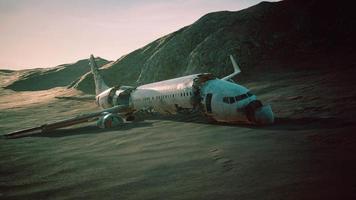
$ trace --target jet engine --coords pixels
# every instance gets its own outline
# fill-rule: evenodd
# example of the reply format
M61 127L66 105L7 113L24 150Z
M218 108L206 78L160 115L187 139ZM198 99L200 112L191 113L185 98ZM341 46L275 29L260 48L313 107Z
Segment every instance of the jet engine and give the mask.
M109 108L113 106L113 98L117 89L118 88L113 87L104 91L98 95L96 97L96 104L101 107L105 109L105 108Z
M127 86L122 86L120 87L113 87L106 90L96 96L96 104L104 109L112 107L116 105L129 105L130 94L134 89L133 87Z
M100 117L98 121L97 122L97 126L100 128L110 128L114 127L119 126L119 125L124 123L123 119L118 115L113 113L106 113L104 116Z

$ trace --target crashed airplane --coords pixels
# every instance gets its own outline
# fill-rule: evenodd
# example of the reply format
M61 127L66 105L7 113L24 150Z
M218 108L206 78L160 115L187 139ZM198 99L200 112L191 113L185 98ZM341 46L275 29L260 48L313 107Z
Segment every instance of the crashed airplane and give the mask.
M231 54L230 57L234 70L232 74L220 79L209 73L201 73L158 82L148 84L137 87L126 86L114 87L108 87L105 83L99 71L93 55L91 55L90 60L91 71L94 77L96 96L96 104L103 109L96 112L80 115L73 118L28 129L13 132L5 135L8 138L15 138L49 131L81 123L93 121L97 120L97 125L101 128L108 128L117 126L128 121L133 121L135 118L135 113L139 111L145 111L156 112L164 114L191 113L197 112L201 113L211 121L231 123L270 124L274 122L274 116L270 105L263 105L261 101L252 93L246 88L234 82L232 78L241 72L239 67Z

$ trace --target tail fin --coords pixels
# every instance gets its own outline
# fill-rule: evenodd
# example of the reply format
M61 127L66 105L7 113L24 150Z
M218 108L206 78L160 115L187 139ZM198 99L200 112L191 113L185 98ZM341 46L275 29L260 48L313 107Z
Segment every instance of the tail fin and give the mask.
M235 60L232 55L230 55L230 59L232 63L234 70L235 71L231 74L221 79L225 80L228 80L232 78L241 72L241 71Z
M95 87L96 95L97 95L109 88L105 83L100 73L97 65L95 61L95 59L93 55L90 56L90 61L91 71L94 77Z

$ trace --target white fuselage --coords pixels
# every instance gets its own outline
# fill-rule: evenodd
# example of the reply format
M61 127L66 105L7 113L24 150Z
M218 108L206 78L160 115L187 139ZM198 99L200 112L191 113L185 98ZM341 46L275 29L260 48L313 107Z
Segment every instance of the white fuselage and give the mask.
M177 106L181 108L189 109L193 109L193 106L191 102L191 98L193 95L193 89L192 87L193 83L193 79L198 75L192 75L183 77L149 84L143 85L136 88L131 94L131 100L133 107L137 110L153 110L160 113L165 113L172 114L177 113Z
M247 108L251 102L256 101L256 96L250 93L248 89L242 86L232 82L215 78L205 81L199 86L200 110L208 117L217 121L224 122L236 123L240 122L257 123L259 119L262 123L270 123L273 119L273 114L269 107L271 106L256 107L256 113L260 112L256 119L251 120L247 113ZM196 97L196 85L194 85L194 80L198 78L200 74L196 74L154 83L143 85L136 88L130 95L132 107L136 110L142 110L153 111L165 114L174 114L180 111L192 111L198 107L194 104L194 97Z
M246 88L233 82L231 78L242 72L231 54L230 57L234 69L233 73L221 79L216 78L213 74L207 73L196 74L144 85L135 88L129 86L113 87L109 88L104 82L99 72L93 55L91 55L90 61L92 72L94 76L96 89L96 104L105 110L115 106L125 106L126 112L120 112L120 116L128 121L134 118L133 114L141 110L146 111L158 112L165 114L188 113L195 111L201 112L210 119L217 121L233 123L244 122L259 124L271 124L274 120L273 112L269 105L264 105Z

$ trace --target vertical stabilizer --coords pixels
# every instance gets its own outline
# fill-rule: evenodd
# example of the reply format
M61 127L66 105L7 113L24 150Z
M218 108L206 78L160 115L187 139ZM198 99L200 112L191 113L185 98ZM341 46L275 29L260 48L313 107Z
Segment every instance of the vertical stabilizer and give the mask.
M94 77L95 86L95 90L96 94L97 95L101 93L107 89L109 88L105 83L100 73L97 65L95 61L95 59L93 55L90 56L90 61L91 71Z

